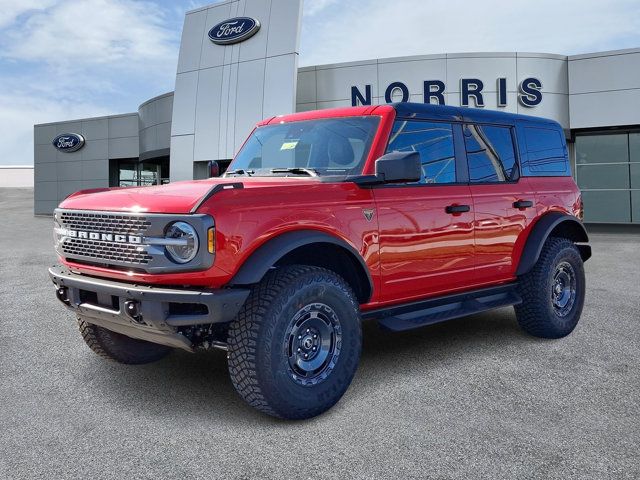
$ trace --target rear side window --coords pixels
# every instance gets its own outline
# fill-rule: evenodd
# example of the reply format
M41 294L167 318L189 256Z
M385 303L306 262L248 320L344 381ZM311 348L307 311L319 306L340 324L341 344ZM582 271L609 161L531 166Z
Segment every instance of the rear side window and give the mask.
M564 173L566 170L567 154L563 134L557 129L533 127L525 127L524 129L528 155L528 167L532 172L543 173Z
M452 125L447 123L419 121L397 120L394 124L390 137L387 152L398 151L404 152L409 151L417 151L420 155L422 166L422 177L419 183L424 184L444 184L456 182L455 156Z
M493 182L503 182L512 181L518 179L518 173L512 131L510 127L469 124L465 125L464 132L465 145L469 169L470 182L474 183Z

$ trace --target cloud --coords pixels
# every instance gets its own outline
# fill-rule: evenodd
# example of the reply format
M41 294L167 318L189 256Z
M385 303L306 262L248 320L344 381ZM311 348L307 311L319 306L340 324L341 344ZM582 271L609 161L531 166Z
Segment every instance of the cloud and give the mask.
M24 61L40 61L57 68L83 68L88 65L103 64L135 66L140 61L147 63L170 58L175 54L176 31L167 27L163 10L153 3L127 0L67 0L32 13L23 24L17 25L6 32L2 57Z
M156 95L173 89L179 42L184 13L176 2L164 4L153 1L118 0L30 0L20 2L0 1L0 143L7 145L19 145L10 156L0 157L0 163L10 164L33 163L33 124L134 111L140 103Z
M370 0L362 2L342 2L330 5L317 14L308 18L303 27L300 63L309 65L395 56L478 51L527 51L569 54L638 46L640 42L640 3L636 0L540 0L536 2L491 0L472 2L465 0L450 0L446 2L429 2L418 0Z
M306 16L312 16L316 15L330 6L337 4L339 0L306 0L304 4L304 12Z
M70 101L60 101L56 99L49 100L45 98L30 95L0 94L0 128L2 145L8 146L0 160L0 164L33 164L33 125L37 123L45 123L60 120L104 115L108 113L107 109L103 106L92 103L81 103Z
M15 22L18 17L33 10L41 10L54 4L55 0L22 0L18 2L14 0L0 0L0 29Z

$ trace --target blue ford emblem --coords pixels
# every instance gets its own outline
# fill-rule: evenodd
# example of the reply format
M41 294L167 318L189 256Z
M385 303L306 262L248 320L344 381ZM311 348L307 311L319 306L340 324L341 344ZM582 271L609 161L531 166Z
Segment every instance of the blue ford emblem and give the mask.
M83 136L79 134L73 133L67 133L56 136L52 143L54 147L60 151L65 153L74 152L78 150L84 146L85 140Z
M235 17L219 23L209 30L208 35L211 41L220 45L228 45L244 41L254 35L260 28L260 22L256 19L248 17Z

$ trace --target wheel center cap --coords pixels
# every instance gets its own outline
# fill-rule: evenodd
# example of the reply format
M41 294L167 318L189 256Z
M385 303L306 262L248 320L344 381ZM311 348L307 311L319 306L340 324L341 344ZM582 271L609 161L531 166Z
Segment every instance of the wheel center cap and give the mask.
M303 347L306 349L311 349L313 345L313 339L310 337L306 337L303 341Z

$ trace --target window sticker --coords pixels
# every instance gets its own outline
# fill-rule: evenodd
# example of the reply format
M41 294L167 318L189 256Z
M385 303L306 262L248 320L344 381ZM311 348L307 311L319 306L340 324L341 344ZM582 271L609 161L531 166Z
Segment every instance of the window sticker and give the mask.
M295 149L298 143L298 140L294 140L296 141L291 141L285 142L283 143L280 150L290 150Z

